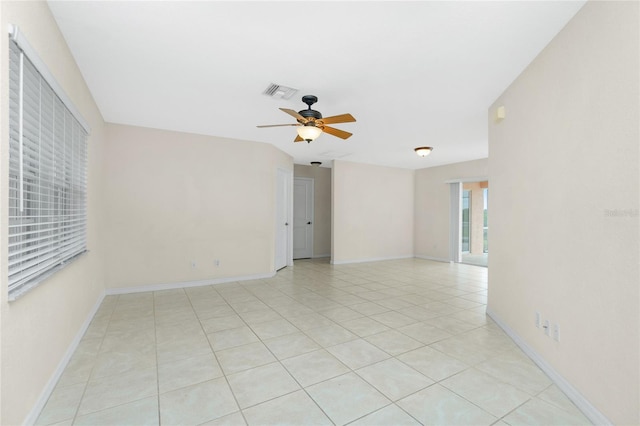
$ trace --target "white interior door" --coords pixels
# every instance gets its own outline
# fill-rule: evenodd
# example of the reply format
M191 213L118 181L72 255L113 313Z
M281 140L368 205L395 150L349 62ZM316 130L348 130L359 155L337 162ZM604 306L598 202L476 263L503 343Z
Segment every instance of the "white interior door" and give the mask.
M313 203L314 195L314 180L310 178L294 178L293 205L293 259L311 258L313 254L313 211L314 207Z
M276 237L275 260L275 270L281 269L288 265L290 256L290 227L291 189L291 172L282 169L278 169L277 174L276 197Z

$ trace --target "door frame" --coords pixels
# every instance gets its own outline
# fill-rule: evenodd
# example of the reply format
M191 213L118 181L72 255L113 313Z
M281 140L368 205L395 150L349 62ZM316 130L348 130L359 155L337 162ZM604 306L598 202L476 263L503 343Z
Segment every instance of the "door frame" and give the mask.
M447 180L443 183L450 185L450 207L449 236L449 261L459 263L462 256L461 248L462 220L461 208L462 202L462 183L475 182L490 181L489 176L480 176L478 177L460 178Z
M281 201L285 203L284 210L286 213L286 223L290 224L286 230L286 245L285 249L286 262L285 266L279 269L289 266L293 266L292 245L293 247L293 228L292 224L293 212L293 200L292 196L293 188L293 170L278 167L275 175L275 184L274 221L275 230L274 235L274 248L273 269L275 273L279 270L276 264L278 258L279 246L279 226L280 226L278 214L280 200L279 195L280 188L279 183L280 176L283 176L285 180L285 189L284 200Z
M450 231L450 249L449 260L450 262L459 263L461 259L461 251L462 217L461 209L462 199L462 186L460 182L448 182L450 185Z
M313 258L314 252L313 246L314 242L315 212L315 179L307 177L294 177L294 185L296 180L306 181L310 182L311 192L311 203L309 215L311 224L311 234L310 238L311 252L309 258ZM292 209L292 220L294 220L295 215ZM292 252L293 250L293 242L292 244ZM293 226L292 231L293 233Z

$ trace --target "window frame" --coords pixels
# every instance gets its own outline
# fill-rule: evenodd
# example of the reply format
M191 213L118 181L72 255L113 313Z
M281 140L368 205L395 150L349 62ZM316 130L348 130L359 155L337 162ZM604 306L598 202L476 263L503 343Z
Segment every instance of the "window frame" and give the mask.
M9 143L8 176L8 228L6 233L8 242L7 273L9 301L15 300L87 251L87 175L89 127L46 66L16 26L9 26Z

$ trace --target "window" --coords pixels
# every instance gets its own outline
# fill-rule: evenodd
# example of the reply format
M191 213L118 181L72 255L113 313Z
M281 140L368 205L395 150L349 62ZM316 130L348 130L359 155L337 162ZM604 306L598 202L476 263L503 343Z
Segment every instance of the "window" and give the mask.
M63 93L23 38L19 38L15 28L10 41L9 100L9 180L8 203L9 222L8 237L8 278L10 299L14 299L75 258L86 251L87 217L86 212L86 176L88 127L79 118Z

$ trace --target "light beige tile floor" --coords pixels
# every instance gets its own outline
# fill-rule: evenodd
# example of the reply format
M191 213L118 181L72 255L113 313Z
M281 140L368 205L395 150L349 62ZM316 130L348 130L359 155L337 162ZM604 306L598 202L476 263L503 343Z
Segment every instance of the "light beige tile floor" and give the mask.
M106 297L39 418L37 424L134 425L240 425L244 424L267 425L403 425L430 424L453 425L510 424L549 425L590 424L585 417L486 315L487 268L409 259L333 267L327 260L295 261L295 266L280 271L274 278L236 283Z

